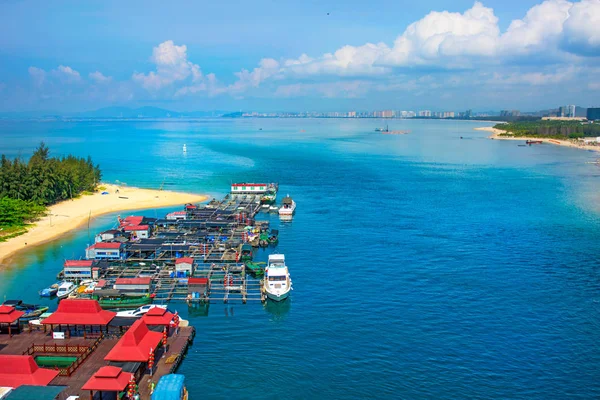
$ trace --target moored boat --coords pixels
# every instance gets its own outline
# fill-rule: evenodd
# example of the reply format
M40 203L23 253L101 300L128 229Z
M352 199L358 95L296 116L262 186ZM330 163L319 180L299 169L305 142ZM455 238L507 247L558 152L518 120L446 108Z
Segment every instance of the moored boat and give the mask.
M250 261L245 263L246 268L249 274L253 276L254 277L259 277L264 275L264 271L265 269L264 264L266 263L262 262L252 262Z
M41 290L38 294L42 297L52 297L56 295L59 287L63 282L57 282L46 288Z
M280 216L291 216L295 213L296 205L295 201L288 195L283 199L282 205L279 209L278 213L279 213Z
M265 230L260 233L259 240L259 246L262 247L267 247L269 244L269 235L268 231Z
M262 205L270 205L274 203L275 203L277 197L278 185L273 183L272 183L268 185L266 193L263 194L260 199Z
M292 289L292 283L288 269L285 263L285 256L282 254L274 254L269 255L268 264L265 270L265 275L263 281L263 289L267 297L268 298L275 301L282 301L289 297L289 294Z
M125 308L137 308L152 302L152 297L148 294L134 294L124 293L118 290L112 289L108 289L104 290L98 290L94 291L92 298L98 301L99 305L104 309Z
M47 306L36 305L30 304L25 304L20 300L7 300L1 305L5 305L14 307L15 309L25 313L19 318L22 320L30 320L39 317L44 313L50 308Z
M57 291L56 296L60 299L68 297L70 294L76 290L78 286L71 282L63 282L59 287Z
M137 318L141 317L145 314L151 309L157 307L161 308L166 309L166 305L152 304L148 304L140 307L136 309L132 310L123 311L117 312L116 316L118 317L133 318Z
M188 393L184 383L185 379L184 375L178 374L167 374L160 378L151 396L151 400L188 400Z
M268 240L270 245L274 245L278 243L278 237L279 231L276 229L272 229L268 237Z
M239 261L244 262L251 261L253 258L253 250L252 245L248 243L244 243L241 248L241 252Z

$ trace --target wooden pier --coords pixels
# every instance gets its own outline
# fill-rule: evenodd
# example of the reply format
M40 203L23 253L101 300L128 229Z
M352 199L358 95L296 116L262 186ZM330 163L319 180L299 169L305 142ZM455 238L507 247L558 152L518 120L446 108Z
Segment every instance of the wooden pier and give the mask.
M51 385L63 386L67 387L59 399L65 400L68 395L80 396L80 399L90 399L90 393L81 389L98 369L109 364L104 359L109 352L118 342L118 336L104 336L99 339L86 339L79 337L60 340L54 340L51 333L24 331L9 338L8 335L0 335L0 354L32 354L27 351L34 346L38 351L33 354L58 354L54 352L45 352L41 350L44 344L48 349L55 347L61 348L70 347L78 347L93 348L90 354L70 376L58 376L51 381ZM191 327L180 327L178 333L172 331L167 338L167 352L162 347L158 350L152 376L147 369L139 379L139 390L141 399L150 399L150 381L156 384L163 375L175 372L192 342L195 335L195 329ZM100 399L99 394L95 393L94 399Z

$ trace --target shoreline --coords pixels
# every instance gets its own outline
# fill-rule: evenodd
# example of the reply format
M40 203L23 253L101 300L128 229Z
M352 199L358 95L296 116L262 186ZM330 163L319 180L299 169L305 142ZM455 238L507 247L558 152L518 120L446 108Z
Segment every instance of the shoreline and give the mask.
M0 242L0 269L4 268L16 253L56 239L65 234L86 224L88 220L107 214L124 211L158 208L202 202L208 200L209 196L188 193L137 188L133 187L122 187L111 184L100 184L108 194L103 196L99 190L92 195L83 195L76 199L64 201L48 207L48 214L30 226L24 234L10 239L5 242Z
M574 149L588 150L600 152L600 146L594 146L582 144L578 144L568 140L563 140L546 138L534 137L530 137L500 136L500 134L508 133L506 131L499 129L491 127L478 127L473 130L484 131L492 133L488 138L494 140L501 140L524 141L530 140L537 141L541 141L544 143L565 147L576 148Z

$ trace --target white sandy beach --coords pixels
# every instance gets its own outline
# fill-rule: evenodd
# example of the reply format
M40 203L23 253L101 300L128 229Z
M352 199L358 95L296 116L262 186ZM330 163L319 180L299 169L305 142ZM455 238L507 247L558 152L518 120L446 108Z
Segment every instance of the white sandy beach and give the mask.
M477 127L479 128L474 128L475 130L491 132L492 133L489 137L490 139L505 140L516 140L520 141L533 140L542 141L542 142L560 146L568 147L586 150L590 150L600 152L600 146L587 145L582 143L578 143L578 141L561 140L544 138L534 137L526 137L504 136L500 136L500 134L508 133L502 130L491 127Z
M49 207L47 216L36 222L25 234L18 236L0 244L0 267L7 265L10 256L21 250L43 243L48 242L62 235L87 223L89 217L93 218L105 214L122 211L165 207L202 202L208 199L209 196L186 193L125 187L120 187L115 185L103 184L109 194L103 196L100 191L92 195L83 195L79 198L59 203Z

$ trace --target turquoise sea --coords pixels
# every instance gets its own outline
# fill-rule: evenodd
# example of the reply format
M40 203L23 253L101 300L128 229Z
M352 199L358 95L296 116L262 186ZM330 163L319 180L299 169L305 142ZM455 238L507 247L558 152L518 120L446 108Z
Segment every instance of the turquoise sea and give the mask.
M0 122L0 153L28 156L42 139L56 156L69 153L91 157L101 165L105 180L137 186L209 193L222 197L232 181L279 181L281 194L291 194L299 205L293 223L282 225L278 250L286 254L295 289L290 300L282 304L211 304L207 314L181 304L173 306L198 329L196 340L180 370L186 377L192 399L361 399L555 399L600 397L600 169L592 163L599 154L548 145L519 147L516 142L488 140L485 133L472 128L492 124L448 121L392 121L389 129L409 129L409 135L381 135L373 130L384 123L374 120L304 119L200 120L196 121L131 122ZM37 291L51 283L65 258L83 257L89 231L81 228L59 240L25 252L0 271L0 296L38 302ZM114 224L115 214L94 220L91 234ZM148 216L162 215L166 210L146 210Z

